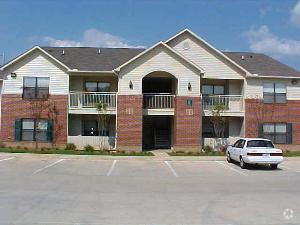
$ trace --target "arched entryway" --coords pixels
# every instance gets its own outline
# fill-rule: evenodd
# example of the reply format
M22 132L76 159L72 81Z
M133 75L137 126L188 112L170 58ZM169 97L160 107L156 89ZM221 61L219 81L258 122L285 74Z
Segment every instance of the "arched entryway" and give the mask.
M164 149L171 149L173 141L174 111L174 98L177 93L177 86L178 81L173 75L167 72L163 71L156 71L151 73L144 77L142 81L143 103L144 111L146 111L143 116L143 150Z

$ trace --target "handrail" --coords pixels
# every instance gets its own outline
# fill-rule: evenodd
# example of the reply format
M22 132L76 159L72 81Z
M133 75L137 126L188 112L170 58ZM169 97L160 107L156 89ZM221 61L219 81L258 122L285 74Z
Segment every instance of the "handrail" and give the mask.
M95 105L100 102L107 104L108 109L109 108L115 108L116 106L116 93L114 92L70 92L69 95L69 108L73 108L77 109L84 108L95 108Z
M146 109L167 109L174 108L174 99L175 95L169 94L156 93L154 94L149 93L145 93L143 97L143 107Z

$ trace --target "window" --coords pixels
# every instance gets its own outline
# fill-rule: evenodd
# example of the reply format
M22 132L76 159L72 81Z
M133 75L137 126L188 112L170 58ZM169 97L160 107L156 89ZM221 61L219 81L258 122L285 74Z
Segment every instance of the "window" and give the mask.
M225 93L225 87L222 85L202 85L202 94L205 95L224 95Z
M264 83L263 88L263 93L264 103L286 103L286 88L285 84L279 83Z
M89 82L85 82L85 91L90 92L109 92L110 90L111 84L106 82L93 82L87 81Z
M109 136L109 130L108 128L101 125L98 128L98 124L97 120L84 120L83 123L83 136ZM99 133L99 129L100 127L100 131Z
M23 98L30 99L44 99L48 98L49 92L49 78L45 77L24 77L23 82Z
M48 120L40 119L22 119L21 122L21 127L20 140L25 141L47 141L48 139Z
M287 124L283 123L266 123L264 124L263 125L263 136L264 138L272 140L275 143L279 144L283 144L287 143Z
M234 143L233 147L239 148L243 148L245 143L245 140L241 139L240 139Z
M271 141L263 140L252 140L247 142L247 147L263 147L270 148L274 148L274 146Z

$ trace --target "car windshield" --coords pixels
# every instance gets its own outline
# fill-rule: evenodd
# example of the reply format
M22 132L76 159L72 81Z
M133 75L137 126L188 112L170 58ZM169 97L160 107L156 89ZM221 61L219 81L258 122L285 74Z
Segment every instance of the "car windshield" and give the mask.
M274 148L274 146L272 142L267 140L252 140L247 142L247 147L261 147Z

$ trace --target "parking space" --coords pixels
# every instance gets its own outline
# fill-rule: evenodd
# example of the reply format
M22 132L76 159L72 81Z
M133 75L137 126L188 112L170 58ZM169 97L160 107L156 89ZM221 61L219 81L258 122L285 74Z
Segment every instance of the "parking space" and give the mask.
M237 164L229 164L225 161L176 161L134 160L100 160L74 159L66 157L62 158L38 158L0 157L0 224L149 224L229 224L236 225L259 224L265 225L270 224L299 224L300 202L300 187L299 161L285 161L278 170L271 170L265 167L251 167L247 170L242 170ZM292 214L291 218L285 218L286 210ZM247 218L242 217L246 212Z

